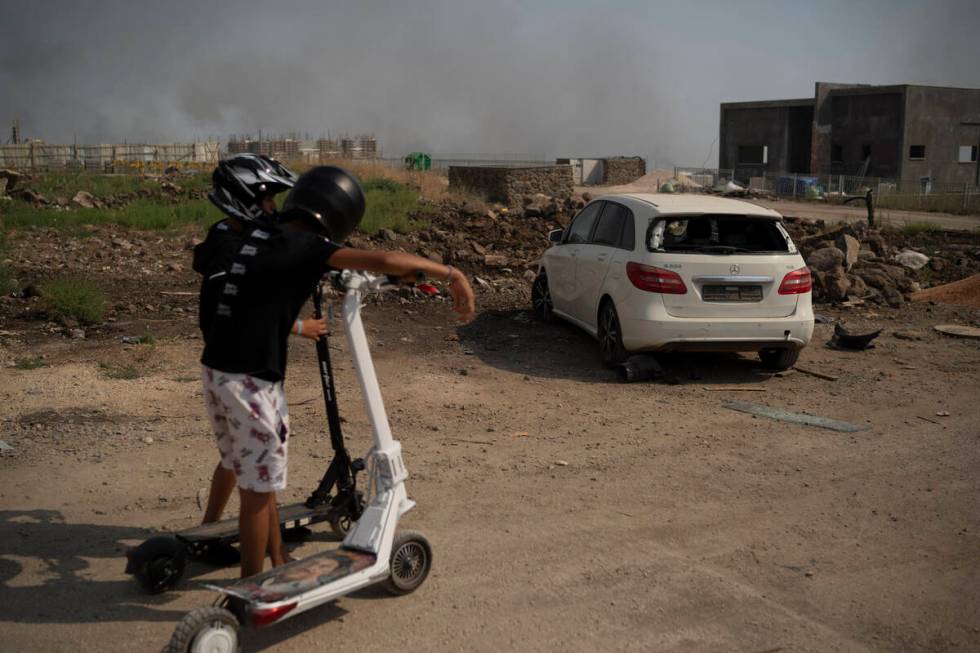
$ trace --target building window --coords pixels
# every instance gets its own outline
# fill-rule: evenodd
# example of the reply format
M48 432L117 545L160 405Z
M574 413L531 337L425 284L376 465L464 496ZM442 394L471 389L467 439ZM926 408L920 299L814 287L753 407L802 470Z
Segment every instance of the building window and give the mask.
M978 156L978 146L976 145L959 146L958 162L965 163L970 163L977 162Z
M926 155L926 147L923 145L911 145L909 148L909 159L925 159Z
M767 163L767 146L738 146L738 158L740 164L760 165Z
M831 151L831 161L836 163L837 162L843 162L843 148L841 144L832 144Z

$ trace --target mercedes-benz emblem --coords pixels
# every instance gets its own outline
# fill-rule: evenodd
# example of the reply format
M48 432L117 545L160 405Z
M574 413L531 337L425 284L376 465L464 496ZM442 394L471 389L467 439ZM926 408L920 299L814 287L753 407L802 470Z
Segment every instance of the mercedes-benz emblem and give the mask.
M740 271L740 268L738 264L732 264L730 267L730 274L734 275L738 275Z

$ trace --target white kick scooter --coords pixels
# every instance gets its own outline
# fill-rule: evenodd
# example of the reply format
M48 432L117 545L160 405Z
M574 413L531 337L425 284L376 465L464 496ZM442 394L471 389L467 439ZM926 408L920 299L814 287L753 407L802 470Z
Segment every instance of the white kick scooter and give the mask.
M431 545L421 533L407 531L395 534L399 518L416 505L407 495L404 482L408 475L402 460L400 443L392 437L360 314L361 300L367 292L380 290L389 284L389 279L362 272L345 271L332 274L335 284L345 291L342 310L348 340L366 409L373 428L374 444L368 455L368 491L370 502L339 548L321 552L253 576L224 585L205 584L223 595L212 605L189 612L177 625L165 653L234 653L240 650L240 626L263 627L299 614L369 585L384 582L393 594L407 594L419 587L427 577L432 561Z

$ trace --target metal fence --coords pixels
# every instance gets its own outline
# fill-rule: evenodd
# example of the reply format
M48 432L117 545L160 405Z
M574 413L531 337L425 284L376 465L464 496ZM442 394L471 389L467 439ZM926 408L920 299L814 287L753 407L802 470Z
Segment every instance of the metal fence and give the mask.
M555 165L555 160L550 160L522 157L509 158L499 155L490 155L486 156L476 155L453 155L441 157L437 155L431 155L431 169L446 170L452 166L476 166L499 167L533 167L549 165ZM388 157L378 160L387 166L397 168L404 168L406 165L404 157Z
M702 187L709 188L714 188L725 185L730 181L734 181L734 169L725 169L694 167L674 167L674 178L679 179L686 178Z
M34 142L0 145L0 166L23 171L80 170L115 173L129 173L160 172L172 168L183 170L211 170L221 156L221 144L215 140L206 142L151 144L138 143L83 145L62 145Z

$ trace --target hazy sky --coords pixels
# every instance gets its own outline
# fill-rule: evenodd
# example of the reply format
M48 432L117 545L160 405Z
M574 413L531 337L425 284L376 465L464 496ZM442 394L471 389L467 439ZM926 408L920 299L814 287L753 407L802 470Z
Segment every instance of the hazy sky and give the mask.
M3 0L0 15L0 141L8 139L11 120L19 117L23 134L53 142L177 141L258 132L375 133L385 151L393 155L418 148L438 153L484 153L544 156L641 154L657 165L716 163L717 153L707 154L718 133L719 102L812 96L814 81L980 86L980 0L884 1L704 1L642 2L413 0L379 1L86 1Z

